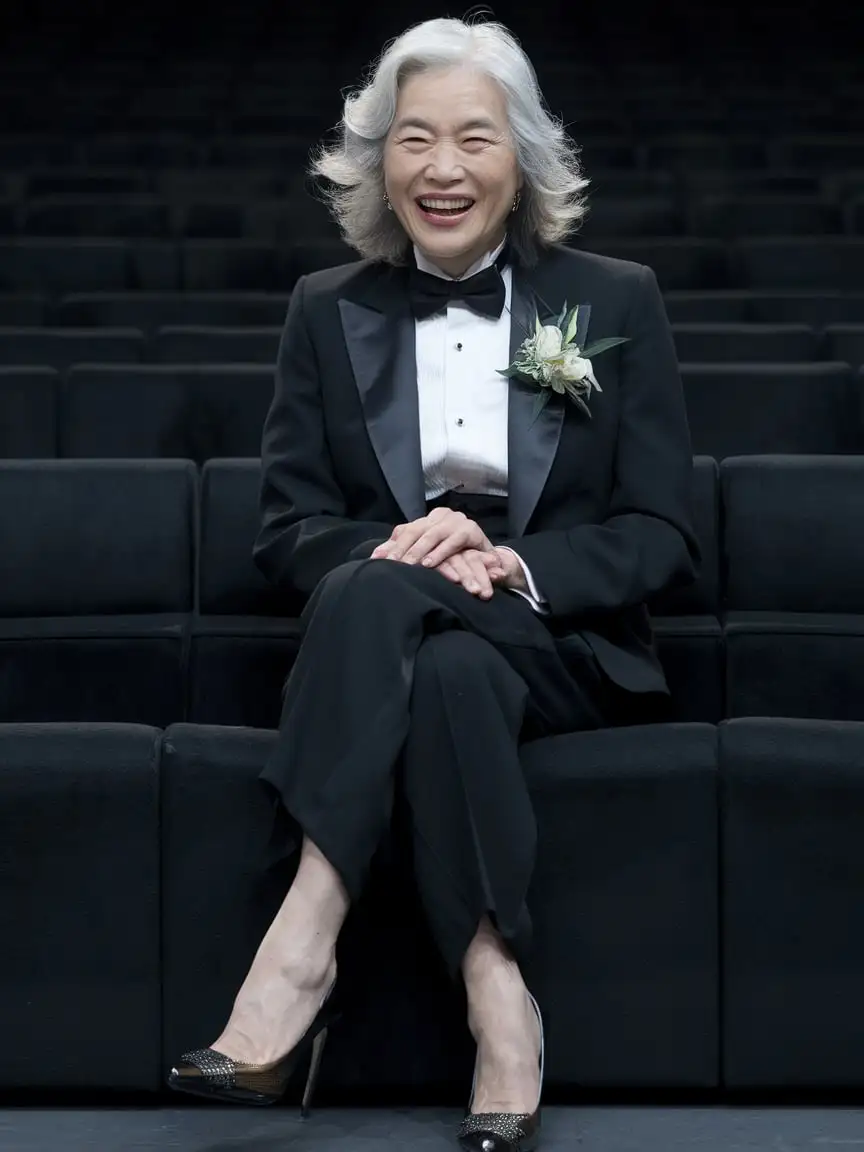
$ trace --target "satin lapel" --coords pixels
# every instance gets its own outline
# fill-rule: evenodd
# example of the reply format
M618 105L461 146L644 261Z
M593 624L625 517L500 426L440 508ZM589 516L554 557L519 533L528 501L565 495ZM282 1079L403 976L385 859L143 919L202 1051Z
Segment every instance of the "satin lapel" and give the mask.
M509 382L508 424L508 527L511 538L523 535L546 483L560 440L564 419L564 404L559 397L552 398L534 420L534 410L537 388L512 378ZM514 265L511 298L510 362L511 364L522 341L534 331L535 315L539 314L541 322L546 321L550 310L528 279L524 271ZM578 317L580 330L584 321L586 331L590 306L582 305Z
M585 347L587 342L587 334L591 311L591 307L590 303L584 303L579 305L576 333L574 337L574 342L580 349Z
M382 471L394 497L408 522L426 514L425 490L420 439L414 322L404 290L400 290L397 270L381 269L377 281L361 302L356 299L340 299L338 303L346 344L362 405L365 424Z

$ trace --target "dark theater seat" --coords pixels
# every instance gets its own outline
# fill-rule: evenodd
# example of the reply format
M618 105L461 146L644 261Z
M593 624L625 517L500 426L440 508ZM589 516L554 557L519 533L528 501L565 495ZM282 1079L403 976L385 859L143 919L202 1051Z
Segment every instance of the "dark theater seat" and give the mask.
M864 581L864 535L857 529L864 519L864 456L772 456L728 459L720 467L725 522L723 563L727 574L727 715L864 720Z
M538 817L538 858L532 894L536 951L529 979L549 1018L549 1077L553 1083L710 1087L717 1083L718 899L716 730L712 725L684 724L581 733L537 741L523 747L523 762ZM277 869L266 879L260 874L271 823L271 799L257 779L277 738L273 732L218 726L176 725L166 732L162 754L164 1059L172 1058L222 1028L241 980L282 897L285 878ZM351 1013L333 1034L322 1076L330 1086L386 1090L464 1084L474 1057L459 998L438 961L416 902L401 811L393 834L375 862L368 890L342 935L341 971ZM218 899L200 899L191 917L188 892L207 892L214 857L226 861ZM375 1026L382 1019L401 1021L399 1028ZM393 931L394 909L399 909L399 931Z
M273 393L273 368L263 365L172 365L80 366L69 371L60 427L60 454L65 457L184 458L201 463L215 456L259 456L263 424Z
M142 333L134 329L70 329L41 327L37 328L0 328L0 363L11 365L49 366L65 372L72 364L90 363L136 363L145 358L145 341Z
M118 723L0 723L0 842L3 846L3 947L0 951L0 1007L6 1039L0 1054L0 1084L20 1097L20 1089L87 1090L109 1086L116 1090L158 1090L161 1078L160 1055L161 956L160 951L160 730ZM76 1041L59 1042L59 1028ZM124 674L118 660L114 674Z
M11 368L0 365L0 458L21 458L56 457L57 451L60 375L56 370L44 367Z
M137 328L150 335L165 326L208 326L212 327L253 326L264 327L283 324L290 299L290 293L187 291L183 292L118 292L70 294L62 299L57 308L56 323L63 326L126 327Z
M666 595L650 605L658 650L673 698L673 715L676 720L718 722L724 716L724 646L720 622L721 596L718 541L719 533L719 475L716 460L698 456L694 459L693 482L693 504L694 524L702 555L702 564L697 581L685 588Z
M150 345L150 355L153 360L166 364L260 364L275 367L282 327L238 327L166 326L158 330Z
M296 594L269 585L252 561L252 548L259 529L260 464L259 460L211 460L202 468L201 497L198 613L193 621L190 654L189 719L199 722L274 728L278 726L283 686L299 649L301 630L298 618L303 602Z
M798 363L814 361L818 358L819 339L814 329L804 324L685 323L673 324L673 332L678 358L681 363Z
M860 894L864 876L864 723L765 718L731 720L720 728L723 886L723 1082L731 1089L857 1088L864 1080L864 1052L857 1040L864 1029L864 939L860 924ZM812 655L793 642L785 658L806 680ZM861 656L849 651L850 662Z
M114 721L164 726L184 715L184 651L188 612L192 608L193 522L197 478L194 466L187 461L35 461L0 461L0 537L3 541L0 605L0 721Z
M847 364L825 362L804 364L683 364L681 372L694 451L722 459L728 456L765 453L857 453L864 447L857 413L853 373Z

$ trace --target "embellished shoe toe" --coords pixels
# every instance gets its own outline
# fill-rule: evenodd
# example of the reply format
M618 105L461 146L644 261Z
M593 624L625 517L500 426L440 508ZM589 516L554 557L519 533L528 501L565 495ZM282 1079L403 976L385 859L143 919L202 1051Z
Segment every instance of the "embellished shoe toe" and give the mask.
M281 1059L265 1066L238 1062L210 1047L185 1052L167 1076L167 1085L176 1091L228 1102L253 1105L271 1105L281 1099L297 1069L308 1057L309 1065L300 1114L307 1115L318 1076L329 1027L340 1017L334 994L335 984L327 994L316 1017L297 1045Z
M254 1105L270 1105L282 1097L293 1070L294 1060L281 1061L272 1067L242 1064L211 1048L204 1048L185 1053L169 1073L168 1084L172 1089L199 1096Z
M535 1148L540 1129L539 1112L531 1114L504 1113L468 1114L459 1129L458 1136L460 1147L467 1152L530 1152Z

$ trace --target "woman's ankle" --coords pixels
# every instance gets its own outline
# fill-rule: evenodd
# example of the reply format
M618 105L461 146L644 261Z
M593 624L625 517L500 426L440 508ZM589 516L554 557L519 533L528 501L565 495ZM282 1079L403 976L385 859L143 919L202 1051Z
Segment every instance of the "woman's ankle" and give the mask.
M479 923L477 931L466 951L462 964L462 974L467 988L493 978L521 982L521 973L517 963L504 941L489 919L485 915Z

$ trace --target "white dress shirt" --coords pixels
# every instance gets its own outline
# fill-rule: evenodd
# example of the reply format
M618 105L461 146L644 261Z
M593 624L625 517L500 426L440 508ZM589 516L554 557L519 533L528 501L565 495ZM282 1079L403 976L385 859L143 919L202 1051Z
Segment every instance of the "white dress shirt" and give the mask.
M508 379L496 373L509 365L512 271L508 265L502 273L506 296L501 318L496 319L477 314L462 301L453 301L433 316L415 321L417 377L422 458L427 501L452 489L481 494L506 496L508 492ZM548 613L548 604L540 593L526 564L512 548L522 568L530 593L511 588L541 614ZM503 247L503 243L469 267L462 280L493 264ZM445 279L454 279L429 262L415 245L415 257L418 269Z

